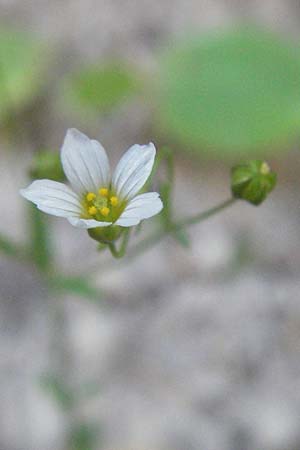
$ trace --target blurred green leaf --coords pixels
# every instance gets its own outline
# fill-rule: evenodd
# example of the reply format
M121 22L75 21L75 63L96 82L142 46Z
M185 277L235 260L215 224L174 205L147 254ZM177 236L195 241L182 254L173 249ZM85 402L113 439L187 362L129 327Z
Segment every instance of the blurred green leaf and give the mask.
M35 96L39 93L42 86L45 81L45 74L49 61L45 47L39 40L28 34L10 30L0 29L0 96L1 100L0 105L0 118L5 118L10 114L11 110L15 111L21 109L34 99Z
M81 423L75 427L72 431L70 441L70 450L94 450L96 447L98 439L98 431L95 426L92 426L87 424Z
M26 249L21 246L16 244L5 236L1 235L0 236L0 252L1 252L8 256L18 258L19 260L28 256L26 253Z
M47 150L42 150L35 154L31 165L30 174L31 179L50 179L56 181L65 181L65 175L62 166L59 152L54 152Z
M139 86L136 75L121 63L113 63L111 64L90 66L77 73L69 75L63 83L64 98L70 107L74 109L80 113L84 113L88 112L92 114L108 111L122 103L128 98L137 93Z
M160 124L170 135L179 140L186 150L191 150L217 152L218 155L240 155L254 151L258 154L269 149L282 148L300 131L300 50L296 47L270 32L255 28L240 28L223 33L199 37L169 50L161 62L160 103Z
M48 374L41 377L41 384L42 388L52 396L56 401L61 408L67 411L73 407L74 403L74 397L69 388L64 384L62 380L55 376L50 374Z
M56 275L52 275L48 277L48 282L50 289L52 289L64 293L71 293L76 295L82 297L93 300L98 300L102 298L102 294L100 290L94 287L88 279L80 277L72 277Z

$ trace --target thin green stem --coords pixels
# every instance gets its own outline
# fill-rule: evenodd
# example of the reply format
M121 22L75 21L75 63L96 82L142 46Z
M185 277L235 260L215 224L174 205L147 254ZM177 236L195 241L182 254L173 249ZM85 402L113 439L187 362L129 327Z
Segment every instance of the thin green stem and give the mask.
M50 272L52 267L52 256L51 239L51 235L50 231L48 227L48 222L46 217L34 206L30 205L29 214L30 212L30 238L31 256L34 262L41 272Z
M120 247L119 250L118 250L116 246L113 242L109 244L108 245L112 255L116 258L121 258L125 255L127 248L130 236L130 228L126 228L124 232L123 233L123 239Z
M160 192L164 207L161 214L161 217L166 227L168 227L171 222L172 224L172 193L174 182L174 163L173 154L168 148L164 148L163 153L163 158L166 162L166 181L160 185Z
M235 203L236 199L234 198L230 198L218 205L203 212L197 214L186 219L173 224L172 227L174 229L178 229L198 223L199 223L220 212Z
M160 242L166 235L185 228L185 227L200 223L205 220L215 215L233 204L237 199L231 198L214 207L203 212L197 214L181 221L175 222L171 224L166 228L155 232L147 238L142 241L135 246L131 251L128 256L131 260L132 259Z

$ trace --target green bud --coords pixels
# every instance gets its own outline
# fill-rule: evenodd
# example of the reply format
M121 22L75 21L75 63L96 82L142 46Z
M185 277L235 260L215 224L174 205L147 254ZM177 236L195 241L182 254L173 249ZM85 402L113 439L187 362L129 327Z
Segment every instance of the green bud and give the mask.
M232 195L236 198L245 200L255 205L259 205L265 200L267 196L275 187L277 178L276 173L272 172L269 166L266 162L259 160L254 160L247 163L236 166L231 170L231 185Z
M30 171L30 175L32 179L45 179L43 178L50 179L56 181L65 181L65 176L62 167L59 154L55 152L47 151L46 150L38 153L34 156L32 164Z
M110 225L112 226L104 227L100 227L89 229L88 228L88 233L91 238L102 244L108 244L112 243L118 239L121 235L124 230L124 228L114 225Z

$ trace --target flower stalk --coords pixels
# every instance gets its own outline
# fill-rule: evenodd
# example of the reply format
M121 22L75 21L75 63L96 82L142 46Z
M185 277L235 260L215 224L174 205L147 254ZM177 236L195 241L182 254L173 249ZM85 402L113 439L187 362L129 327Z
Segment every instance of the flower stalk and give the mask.
M158 230L134 246L127 257L134 258L160 242L163 238L169 234L173 234L179 231L185 230L185 228L195 224L198 224L221 212L227 208L233 205L237 200L234 198L229 198L218 205L205 211L204 211L180 221L169 224L166 228Z
M130 237L130 228L127 228L123 233L122 237L122 241L121 245L119 249L118 250L115 242L113 242L109 243L108 246L111 252L112 256L119 259L125 256Z

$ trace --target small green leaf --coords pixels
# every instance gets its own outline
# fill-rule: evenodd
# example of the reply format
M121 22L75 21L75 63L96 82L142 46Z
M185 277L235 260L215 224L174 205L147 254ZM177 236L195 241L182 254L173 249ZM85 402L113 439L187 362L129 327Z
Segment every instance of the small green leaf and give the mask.
M31 102L40 91L44 84L46 79L46 69L48 68L49 62L45 46L36 38L26 33L2 29L0 31L0 96L1 100L0 105L0 118L6 118L11 111L15 111L21 109Z
M98 300L102 297L102 293L96 288L91 284L89 280L81 277L70 277L58 275L52 275L47 278L50 289L63 293L71 293L81 297L93 300Z
M0 252L1 252L8 256L15 257L20 259L27 256L26 253L26 249L16 244L6 237L7 236L0 235Z
M53 152L48 150L44 150L39 152L34 156L31 167L30 171L30 175L32 179L50 179L56 181L65 181L65 175L62 166L60 156L58 152Z
M274 149L284 150L289 142L300 132L300 50L297 46L270 32L257 28L240 28L225 32L199 36L170 50L161 61L161 73L158 116L160 127L180 142L186 151L206 151L219 156L241 156L250 152L261 154Z
M108 111L117 106L125 101L138 91L139 85L135 74L121 63L111 63L113 64L91 66L84 69L77 73L69 75L63 84L64 97L69 106L82 114L86 113L96 114Z
M73 407L74 403L74 397L70 390L64 383L64 382L57 377L50 374L48 374L41 377L41 384L42 388L50 394L56 401L61 408L67 411Z
M98 438L98 431L95 426L93 426L83 423L76 426L72 431L70 439L70 450L92 450L96 449Z

